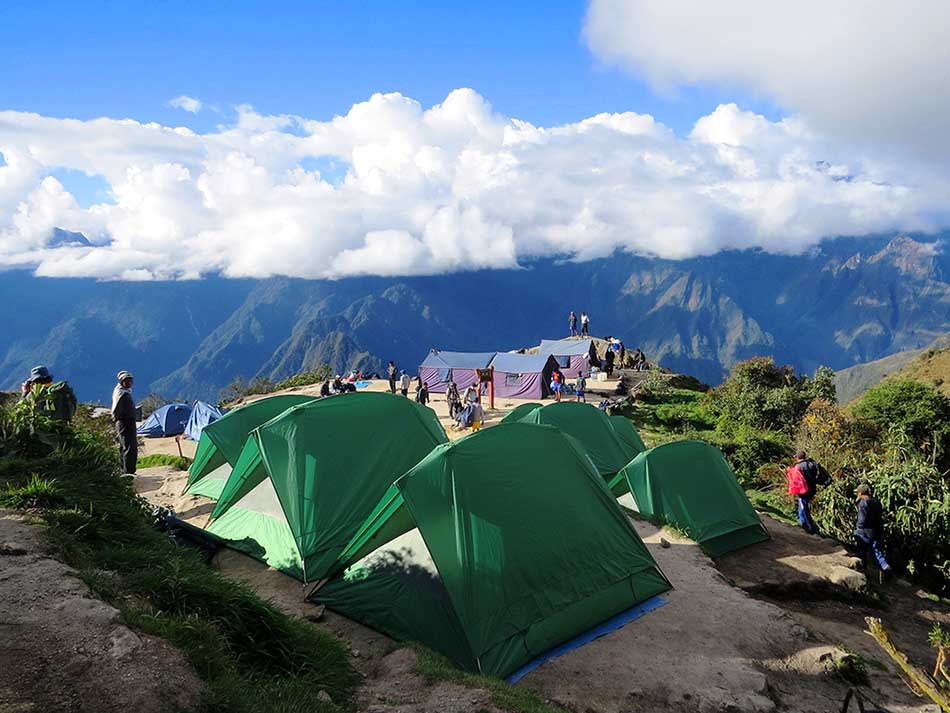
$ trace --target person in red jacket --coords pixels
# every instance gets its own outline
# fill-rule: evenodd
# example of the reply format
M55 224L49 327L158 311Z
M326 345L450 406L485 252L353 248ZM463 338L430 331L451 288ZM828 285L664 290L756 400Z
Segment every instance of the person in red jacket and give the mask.
M798 451L795 455L795 463L787 468L786 473L789 494L798 497L798 513L799 521L803 529L810 534L819 534L818 529L810 513L810 504L817 491L817 485L827 483L830 477L825 469L812 459L807 458L804 451Z

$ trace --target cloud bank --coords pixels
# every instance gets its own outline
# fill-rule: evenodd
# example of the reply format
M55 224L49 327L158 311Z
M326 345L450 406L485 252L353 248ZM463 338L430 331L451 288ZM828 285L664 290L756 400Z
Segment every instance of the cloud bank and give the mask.
M950 159L950 97L946 79L950 66L950 4L944 0L894 0L763 2L744 0L591 0L585 26L586 41L597 56L646 77L657 88L713 83L729 87L741 87L774 100L787 109L798 113L813 129L841 141L878 146L924 162Z
M333 278L357 275L409 275L516 266L527 258L556 255L585 260L610 255L615 249L679 259L729 248L761 247L771 251L799 252L827 236L901 230L933 231L947 224L948 183L942 174L925 175L884 157L846 150L797 117L773 122L729 104L699 119L688 136L678 136L646 114L601 114L564 126L542 127L494 113L487 101L471 89L458 89L431 109L399 94L378 94L327 121L287 115L262 115L242 106L234 123L205 134L157 124L106 118L82 121L0 111L0 266L27 266L44 276L84 276L111 279L180 279L218 272L227 276ZM82 207L51 173L62 167L101 177L110 187L111 201ZM93 246L50 244L53 227L84 233Z

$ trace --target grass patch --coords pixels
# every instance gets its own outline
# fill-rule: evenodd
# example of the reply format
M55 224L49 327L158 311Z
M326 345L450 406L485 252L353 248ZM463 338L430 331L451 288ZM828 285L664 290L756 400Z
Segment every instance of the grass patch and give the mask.
M747 490L746 494L753 507L757 510L766 513L775 519L791 525L799 525L796 510L792 500L772 490Z
M151 525L149 504L134 494L131 479L118 475L114 445L88 431L60 429L56 435L62 439L55 447L23 449L27 456L0 458L0 491L39 502L50 540L96 594L119 609L125 621L135 629L164 638L179 648L207 685L209 694L201 713L339 713L350 708L358 677L351 667L346 647L338 639L306 622L285 615L244 586L211 570L194 551L178 546ZM0 422L0 436L16 427Z
M421 645L415 645L418 659L414 671L430 682L439 681L447 681L460 684L471 688L480 688L490 691L493 704L512 713L565 713L565 709L546 703L539 695L530 690L509 685L502 679L464 672L459 669L445 657Z
M0 493L0 506L18 509L41 508L53 506L59 501L59 494L54 480L48 480L41 478L38 474L32 473L28 482L22 485L17 485L13 482L7 481L5 487Z
M137 468L147 468L159 466L171 466L183 471L190 467L192 460L186 457L167 454L152 454L137 459Z

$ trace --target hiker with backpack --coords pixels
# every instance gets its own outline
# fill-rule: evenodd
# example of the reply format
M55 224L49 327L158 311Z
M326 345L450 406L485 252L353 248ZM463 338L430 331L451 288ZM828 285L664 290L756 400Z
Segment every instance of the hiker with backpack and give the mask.
M65 381L54 382L52 374L46 366L40 365L33 367L27 380L21 384L21 401L29 400L35 402L37 411L43 413L53 420L68 422L73 418L77 407L77 399L70 385Z
M827 470L815 461L806 457L805 451L798 451L795 455L795 463L787 468L786 473L789 494L798 497L798 513L799 521L803 529L810 534L818 535L818 529L810 513L810 504L816 493L818 485L825 485L829 483L831 478Z
M857 514L854 534L857 542L857 549L866 573L871 556L875 559L881 572L882 579L889 572L891 568L884 555L882 546L883 538L883 507L879 500L872 495L870 485L866 483L861 483L854 492L857 497Z
M122 472L126 474L135 474L137 466L137 444L136 407L132 397L133 375L129 372L124 370L117 373L117 384L113 390L111 411L115 425L119 444Z

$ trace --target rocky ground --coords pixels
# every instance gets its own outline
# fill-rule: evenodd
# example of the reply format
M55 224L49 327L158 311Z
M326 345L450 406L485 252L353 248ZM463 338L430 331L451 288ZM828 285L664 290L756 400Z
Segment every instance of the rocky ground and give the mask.
M93 597L75 571L53 557L43 537L43 531L12 511L0 510L0 713L44 713L48 711L94 713L165 713L171 710L192 710L200 701L204 686L178 651L161 640L134 632L122 624L118 610ZM21 695L25 690L31 693L28 701Z

